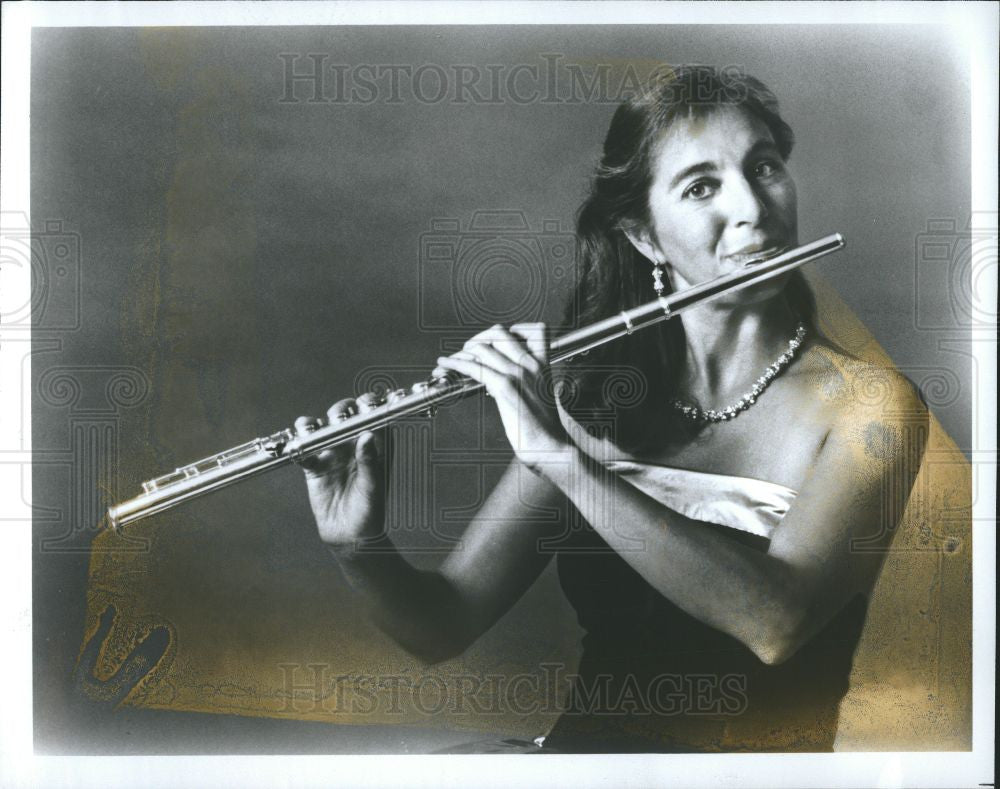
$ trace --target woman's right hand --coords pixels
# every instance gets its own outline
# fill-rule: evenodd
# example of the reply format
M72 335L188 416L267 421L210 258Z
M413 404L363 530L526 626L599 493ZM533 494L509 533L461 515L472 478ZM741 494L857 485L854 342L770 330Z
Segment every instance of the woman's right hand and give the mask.
M305 473L310 502L321 539L332 547L345 548L353 546L359 541L380 537L384 532L387 456L384 432L365 431L354 441L342 444L299 461ZM299 417L295 423L296 432L303 432L328 424L335 424L355 414L365 412L372 407L367 397L350 398L339 401L328 410L326 420L313 417Z

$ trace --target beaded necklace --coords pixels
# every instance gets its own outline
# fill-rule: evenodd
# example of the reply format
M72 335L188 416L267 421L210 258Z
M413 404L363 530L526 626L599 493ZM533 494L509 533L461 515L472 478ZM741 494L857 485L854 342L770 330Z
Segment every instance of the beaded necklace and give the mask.
M807 331L805 323L799 322L795 336L789 341L787 350L778 357L755 382L749 391L743 394L736 403L720 410L710 409L704 410L697 406L687 404L676 398L669 405L690 420L702 422L721 422L733 419L740 413L748 409L772 382L779 375L787 368L794 358L806 335Z

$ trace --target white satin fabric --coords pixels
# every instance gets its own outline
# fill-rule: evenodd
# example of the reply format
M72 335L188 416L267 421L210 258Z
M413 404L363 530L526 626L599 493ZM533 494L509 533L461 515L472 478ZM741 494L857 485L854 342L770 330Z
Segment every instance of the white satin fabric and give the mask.
M605 462L606 466L641 491L673 510L692 519L721 525L768 538L787 512L796 496L796 492L780 484L749 478L682 469L636 461L614 460Z
M624 452L605 437L592 435L566 412L557 398L557 409L563 425L578 447L643 492L673 510L692 519L724 526L769 538L792 504L798 492L779 484L751 478L682 469L642 461Z

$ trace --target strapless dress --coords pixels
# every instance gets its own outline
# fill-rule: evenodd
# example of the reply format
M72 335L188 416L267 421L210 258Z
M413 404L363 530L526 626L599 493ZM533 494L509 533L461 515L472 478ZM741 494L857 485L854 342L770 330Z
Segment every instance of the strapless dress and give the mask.
M582 659L574 677L568 707L542 742L541 752L640 752L831 751L836 732L839 702L846 692L853 657L865 618L867 600L860 594L790 659L778 665L765 665L739 641L691 617L656 591L581 518L559 540L557 561L560 583L584 630ZM749 478L686 470L632 460L606 460L604 465L645 494L725 537L766 552L772 533L795 499L796 492L779 484Z

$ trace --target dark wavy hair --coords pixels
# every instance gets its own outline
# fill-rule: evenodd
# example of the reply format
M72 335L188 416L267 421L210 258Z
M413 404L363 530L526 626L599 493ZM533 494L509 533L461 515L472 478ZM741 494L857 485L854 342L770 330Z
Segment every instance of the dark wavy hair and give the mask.
M566 322L584 326L653 299L651 264L632 246L623 229L649 224L649 197L657 145L669 127L679 118L702 117L723 106L737 106L763 122L771 132L783 161L788 159L794 143L793 131L780 116L777 98L762 82L735 69L695 65L656 70L642 91L621 103L613 116L589 194L577 213L577 260L578 282L567 309ZM696 429L689 420L682 420L666 405L675 396L677 372L685 361L686 343L682 322L673 319L601 347L565 366L561 374L562 402L580 421L613 419L618 444L633 451L692 434ZM815 329L815 300L803 277L796 271L786 286L785 295L800 318ZM665 294L670 293L670 282L664 277Z

